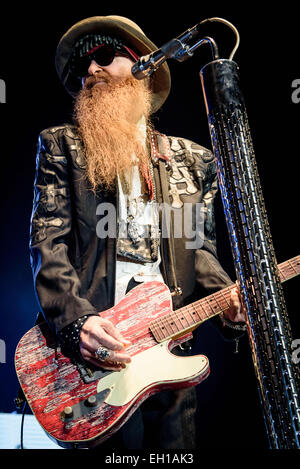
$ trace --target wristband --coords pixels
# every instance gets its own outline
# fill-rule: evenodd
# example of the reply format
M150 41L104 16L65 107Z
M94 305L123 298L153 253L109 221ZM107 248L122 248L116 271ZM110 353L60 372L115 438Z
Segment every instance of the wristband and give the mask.
M86 315L79 318L63 328L58 334L59 338L68 349L72 353L77 354L81 351L79 349L80 339L80 335L81 329L84 324L91 315Z
M232 329L241 331L245 331L247 327L246 324L247 323L239 322L236 323L226 318L225 319L224 313L221 313L219 316L223 324L223 326L226 326Z

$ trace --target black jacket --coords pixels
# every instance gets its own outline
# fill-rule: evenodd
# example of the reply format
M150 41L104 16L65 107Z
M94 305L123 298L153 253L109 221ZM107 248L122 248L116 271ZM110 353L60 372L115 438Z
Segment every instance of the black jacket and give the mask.
M68 124L43 130L39 136L34 187L34 200L31 224L30 243L31 261L37 298L41 310L52 329L57 332L81 316L97 313L113 306L115 281L116 238L103 238L97 237L96 228L100 218L96 213L97 206L105 201L117 205L117 196L100 191L95 195L88 187L84 172L85 162L82 145L75 126ZM196 249L186 249L186 242L191 240L184 237L174 238L176 271L177 281L183 292L178 303L174 300L174 307L179 306L191 297L211 293L232 284L231 280L218 263L216 251L213 201L217 188L216 166L214 158L210 151L186 139L168 137L172 158L167 172L170 203L174 210L182 210L183 202L204 204L204 236L202 246ZM169 287L173 287L166 239L161 239L161 245L163 278ZM163 157L162 135L155 133L157 152ZM158 180L158 169L154 167L158 199L160 195Z

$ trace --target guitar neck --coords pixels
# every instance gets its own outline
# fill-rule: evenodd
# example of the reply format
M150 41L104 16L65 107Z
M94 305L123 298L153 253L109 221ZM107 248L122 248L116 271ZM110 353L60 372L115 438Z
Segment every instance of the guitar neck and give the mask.
M165 316L151 322L150 329L155 338L159 342L181 336L191 331L207 320L221 313L229 308L231 291L236 285L232 285L193 303L183 307ZM279 277L282 283L300 274L300 255L278 265Z

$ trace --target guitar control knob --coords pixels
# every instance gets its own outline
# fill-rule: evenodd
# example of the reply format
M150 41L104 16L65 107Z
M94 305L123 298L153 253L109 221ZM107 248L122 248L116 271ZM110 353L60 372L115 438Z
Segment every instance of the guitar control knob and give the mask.
M62 413L62 414L64 418L69 418L73 417L73 411L72 407L68 406L66 407L65 407Z
M96 396L92 395L91 396L90 395L86 401L86 405L89 407L95 407L97 404L97 400Z

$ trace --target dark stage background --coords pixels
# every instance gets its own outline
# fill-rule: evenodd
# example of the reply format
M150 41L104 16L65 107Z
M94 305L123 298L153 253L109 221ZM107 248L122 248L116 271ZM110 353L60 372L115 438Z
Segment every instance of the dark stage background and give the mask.
M64 32L76 22L88 16L117 14L129 17L138 23L158 47L205 18L215 16L222 17L232 22L240 31L241 43L234 60L240 65L241 77L271 229L278 263L298 254L299 154L299 121L300 105L292 102L292 82L300 77L298 54L299 49L297 15L286 1L280 10L263 11L251 1L219 7L211 1L209 6L198 6L193 2L155 2L145 4L119 2L87 8L63 2L40 3L38 8L8 6L2 16L0 78L6 82L6 102L0 105L1 127L1 305L0 338L6 343L6 363L1 363L0 413L15 411L13 402L18 386L14 368L14 353L18 340L34 323L37 312L37 306L33 291L28 248L29 221L31 215L36 144L39 132L44 128L71 120L72 101L58 81L54 66L54 56L57 43ZM224 342L214 327L207 323L199 328L199 351L209 357L212 372L207 380L198 386L199 405L198 414L199 448L243 448L266 449L267 444L251 358L246 337L241 341L239 354L234 354L234 343ZM155 123L158 130L167 134L189 138L210 148L210 141L198 70L210 59L207 48L202 48L192 59L182 64L170 61L173 85L169 99L156 116ZM217 198L216 207L220 260L229 273L234 276L230 251L221 202ZM298 279L294 279L283 285L294 338L300 338L299 311L297 300ZM234 36L225 26L217 25L214 30L222 57L227 57L234 43Z

